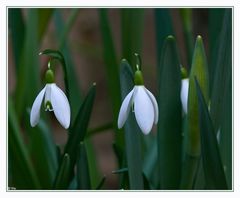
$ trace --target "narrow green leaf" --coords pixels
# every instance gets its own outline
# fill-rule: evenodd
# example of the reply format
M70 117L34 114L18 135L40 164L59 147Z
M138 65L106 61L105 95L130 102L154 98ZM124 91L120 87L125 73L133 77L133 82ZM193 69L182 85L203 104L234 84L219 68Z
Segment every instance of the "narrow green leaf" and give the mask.
M125 8L120 10L121 18L121 27L122 53L122 57L123 57L129 61L130 65L136 64L135 63L135 58L136 60L134 53L142 54L141 53L142 42L144 19L144 9L138 8Z
M201 141L201 149L202 153L203 165L206 181L206 188L209 189L220 189L222 190L227 189L227 185L225 176L222 164L216 137L210 116L208 111L208 107L204 99L200 86L195 77L196 89L197 89L199 116L200 125Z
M57 155L57 151L50 130L42 119L41 118L37 126L33 128L30 125L29 120L28 123L27 129L28 133L28 138L30 150L37 176L38 176L42 189L51 189L57 169L58 164ZM28 113L28 117L30 116Z
M79 9L77 8L74 9L72 9L69 17L68 18L68 19L64 28L60 35L59 40L59 49L64 48L65 43L66 45L67 37L73 25L77 18L79 13ZM59 24L59 26L63 26L61 25Z
M64 149L64 153L68 153L70 157L70 168L73 172L73 168L75 164L77 157L77 149L79 144L84 140L87 130L88 125L90 118L93 106L94 98L95 98L96 86L94 83L93 85L89 91L87 96L85 98L81 106L78 114L75 121L69 130L69 135L67 143Z
M8 10L9 32L11 37L11 41L13 48L14 61L16 70L17 75L19 71L20 62L23 49L24 42L25 36L25 26L22 12L20 8L9 8Z
M38 57L38 50L39 46L38 35L38 12L36 12L36 9L29 9L27 13L26 20L26 33L24 42L24 46L22 54L21 60L18 64L19 69L17 75L17 79L15 95L16 101L17 101L16 106L16 110L18 117L23 118L23 112L26 112L27 107L31 106L39 90L40 84L40 77Z
M39 189L41 188L37 177L29 154L27 150L25 142L23 142L23 138L21 137L21 133L20 128L14 108L12 102L12 101L9 97L8 108L8 120L9 124L8 135L8 153L11 170L12 171L7 174L11 175L11 183L8 183L9 187L13 187L17 189L17 190L22 189L22 190Z
M108 131L108 130L113 128L114 127L112 122L108 123L107 123L101 126L91 129L89 129L87 133L86 138L89 137L93 136L93 135Z
M51 8L39 8L37 9L38 13L38 25L39 23L38 30L39 28L38 33L38 34L39 42L43 36L47 28L53 12L55 10Z
M209 101L209 88L208 73L208 69L206 57L202 39L199 35L196 40L195 47L193 55L191 70L189 80L188 106L187 119L187 129L185 135L184 155L181 182L181 189L192 189L194 180L196 176L199 159L201 151L200 144L200 133L198 115L198 111L197 96L195 84L194 80L195 76L198 80L206 101Z
M161 54L160 53L162 49L165 38L170 35L175 35L174 32L171 18L170 14L170 10L166 8L158 8L156 9L155 10L155 15L156 33L157 50L157 54ZM157 62L159 65L160 61L160 56L157 56Z
M187 60L188 68L190 68L192 59L192 56L194 44L192 23L192 8L184 8L180 9L180 14L182 21L183 29L185 40L186 49L187 53Z
M195 178L197 173L197 169L199 162L199 156L192 156L188 154L186 154L185 153L184 158L182 165L182 173L181 178L180 189L183 190L187 189L188 190L193 189L194 181Z
M134 114L130 112L124 128L125 130L125 135L126 153L127 161L128 173L129 177L130 189L144 189L142 174L141 143L140 134L141 136L141 131L138 126L135 119ZM122 99L124 99L134 86L133 81L133 74L130 66L126 60L122 60L120 69L120 73L121 89Z
M77 189L84 190L89 190L91 189L91 185L89 172L89 168L87 155L85 147L84 142L81 142L79 146L79 153L77 159Z
M96 153L94 149L94 144L93 146L92 140L91 138L87 138L87 136L86 136L84 141L87 155L89 170L90 180L92 189L95 189L96 185L97 187L101 178L100 173L100 171L98 165L98 163Z
M71 29L78 16L78 10L74 9L71 12L66 24L63 23L63 18L61 14L60 9L56 9L54 13L54 20L56 28L56 34L58 42L58 48L64 55L66 66L66 73L65 73L67 80L69 92L69 99L71 107L71 118L72 122L74 122L78 113L82 99L79 86L79 82L76 74L74 62L73 62L71 50L69 48L69 41L68 36Z
M224 16L224 20L222 26L222 28L219 39L219 46L216 57L215 62L216 66L214 76L214 82L212 90L211 101L211 108L210 108L213 124L215 131L219 136L220 151L228 184L229 188L232 189L232 9L226 9Z
M148 149L146 149L146 151L144 155L143 168L143 173L147 179L149 183L150 188L153 189L157 189L158 186L160 186L159 172L158 153L158 146L157 139L154 135L151 140L150 144L151 143Z
M104 176L101 180L99 184L97 185L96 190L100 190L104 184L105 180L106 180L106 176Z
M159 95L158 99L159 111L158 132L157 136L158 140L158 156L160 185L161 189L176 189L179 187L181 171L181 155L182 139L181 130L182 108L180 98L181 77L180 70L180 63L179 63L175 40L173 36L168 36L165 41L162 51L161 56L160 68L158 68L158 75L160 80L158 85Z
M209 36L209 81L210 95L211 95L214 82L214 77L216 70L218 55L218 50L221 43L220 36L222 28L223 23L224 13L226 9L224 8L213 8L208 10L209 16L208 24Z
M123 168L118 170L112 171L112 174L118 174L128 172L128 168Z
M67 189L69 185L70 170L70 156L66 153L65 152L61 165L60 163L59 171L55 180L53 187L55 189L59 189L64 190L62 189Z
M196 190L204 190L206 185L204 174L203 165L202 158L200 158L198 164L197 168L196 175L193 182L193 189Z
M144 188L146 190L151 190L150 183L144 173L143 174Z
M204 48L203 43L201 36L197 36L193 57L191 70L189 80L189 85L188 106L188 112L187 116L188 120L187 149L187 153L193 156L199 156L200 154L200 134L199 129L198 114L197 97L196 88L194 84L194 79L195 75L196 77L199 82L200 86L203 91L204 96L207 102L209 101L209 87L208 68L207 61Z
M107 13L107 9L99 9L100 26L102 35L103 49L103 55L106 67L107 77L107 81L109 93L112 101L113 119L114 126L117 133L115 133L115 138L117 146L123 149L124 147L124 136L123 131L118 130L117 125L118 114L119 112L121 101L121 96L119 75L119 71L117 57L114 46L114 44L111 31Z

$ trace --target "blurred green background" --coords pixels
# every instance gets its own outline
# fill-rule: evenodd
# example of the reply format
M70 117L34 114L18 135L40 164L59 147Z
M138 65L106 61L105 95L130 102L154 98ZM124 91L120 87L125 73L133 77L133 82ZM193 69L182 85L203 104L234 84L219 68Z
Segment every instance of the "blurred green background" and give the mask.
M232 78L232 64L231 60L232 40L232 26L231 9L219 8L190 8L186 9L174 8L165 9L143 8L114 8L108 9L84 8L65 9L37 8L8 8L8 15L8 128L8 186L18 189L56 189L56 174L64 160L63 153L68 140L69 132L63 129L52 114L41 112L42 119L38 126L34 128L30 127L29 114L33 101L44 85L44 76L50 56L38 56L39 52L48 49L59 50L64 56L68 73L69 97L73 120L78 119L78 112L84 102L87 95L94 98L94 103L90 107L90 118L84 137L84 146L80 150L80 156L76 162L79 169L75 167L76 177L67 176L61 180L59 189L143 189L232 189ZM180 98L176 101L170 97L176 98L180 94L171 94L180 91L180 70L174 65L184 66L190 75L192 66L199 64L199 60L204 59L204 55L199 58L194 56L199 46L203 45L203 54L206 54L207 70L209 81L207 82L209 99L205 98L207 105L211 104L210 113L205 107L200 88L204 93L203 86L199 80L200 87L196 92L201 105L200 117L205 113L211 116L210 120L200 120L197 125L201 125L203 131L213 131L215 135L201 140L201 144L208 145L204 149L213 151L210 156L190 154L184 145L187 137L186 126L189 121L181 112ZM122 87L132 88L126 78L125 73L135 65L134 52L140 53L142 60L142 69L146 86L157 98L160 110L160 116L158 126L154 128L149 136L143 136L139 130L138 135L124 135L128 129L122 130L117 129L116 122L122 98L127 92ZM55 72L57 85L65 91L64 72L60 63L56 61ZM206 159L218 172L211 177L205 176L212 167L205 167ZM218 147L215 146L218 129L222 129ZM202 36L203 44L194 43L198 35ZM124 57L130 65L125 66L120 62ZM96 81L96 90L91 92L90 87ZM204 75L197 69L195 73L196 77ZM173 35L175 40L165 39L168 35ZM225 178L227 182L215 182ZM130 123L130 129L135 131L134 126ZM121 169L116 175L111 172ZM90 93L96 92L95 98ZM214 147L209 149L209 143ZM165 69L164 65L171 65ZM223 170L225 175L221 177ZM171 125L176 128L167 127ZM221 159L219 163L219 152ZM161 132L166 129L166 133Z

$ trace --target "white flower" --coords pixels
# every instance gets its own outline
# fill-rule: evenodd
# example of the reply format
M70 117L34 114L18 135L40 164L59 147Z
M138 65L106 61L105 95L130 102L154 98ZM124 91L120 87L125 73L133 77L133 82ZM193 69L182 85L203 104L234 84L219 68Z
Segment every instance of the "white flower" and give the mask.
M127 119L129 113L131 109L132 105L134 105L134 109L136 120L140 128L144 134L148 134L151 131L153 124L157 124L158 120L158 106L155 98L152 93L145 88L145 86L141 85L135 85L133 89L125 98L120 109L118 120L118 128L122 128Z
M189 83L189 78L184 78L186 79L182 79L181 86L181 100L183 109L186 115L187 113L188 99Z
M67 98L62 90L54 83L48 83L41 91L36 98L34 102L31 110L30 121L32 127L36 126L39 121L40 115L40 110L43 99L44 97L44 101L45 111L50 110L48 111L53 111L57 119L64 128L66 129L69 127L70 123L70 106Z

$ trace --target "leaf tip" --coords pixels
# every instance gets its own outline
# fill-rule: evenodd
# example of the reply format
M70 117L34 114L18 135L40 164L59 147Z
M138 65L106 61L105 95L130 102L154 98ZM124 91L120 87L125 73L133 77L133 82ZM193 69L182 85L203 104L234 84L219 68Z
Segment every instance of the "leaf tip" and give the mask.
M197 36L197 41L200 42L202 42L202 36L200 35Z
M167 40L175 40L174 36L173 35L169 35L168 37L167 35Z

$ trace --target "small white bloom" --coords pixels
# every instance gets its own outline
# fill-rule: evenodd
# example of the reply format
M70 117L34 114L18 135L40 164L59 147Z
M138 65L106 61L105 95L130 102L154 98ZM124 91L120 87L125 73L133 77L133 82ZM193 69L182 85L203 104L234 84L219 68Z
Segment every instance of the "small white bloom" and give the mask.
M39 121L40 115L40 110L43 99L44 97L44 101L45 111L50 110L48 111L53 111L57 119L64 128L66 129L69 127L70 123L70 106L67 98L62 90L54 83L48 83L41 91L36 98L34 102L31 110L30 119L31 126L33 127L37 125Z
M187 113L188 99L189 83L189 78L184 78L186 79L182 79L181 86L181 100L183 109L186 115Z
M125 98L120 109L118 120L118 128L122 128L127 119L129 113L131 109L132 105L134 105L134 109L136 120L140 128L144 134L148 134L151 131L153 124L157 124L158 120L158 107L157 102L155 98L151 92L146 89L144 85L135 85L133 89Z

